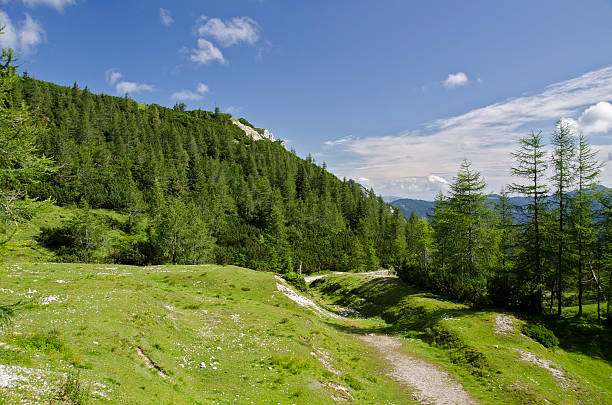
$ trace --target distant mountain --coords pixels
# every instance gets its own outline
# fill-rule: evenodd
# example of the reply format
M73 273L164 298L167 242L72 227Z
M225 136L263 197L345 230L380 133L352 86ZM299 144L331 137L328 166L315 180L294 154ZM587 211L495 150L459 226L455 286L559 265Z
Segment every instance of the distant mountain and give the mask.
M409 217L413 211L419 218L423 218L434 213L433 211L435 203L432 201L404 198L399 198L388 203L391 205L400 208L404 216ZM524 207L531 201L526 197L516 196L510 198L510 202L517 207ZM495 194L488 195L488 203L495 204L499 199L499 195ZM600 186L599 188L602 193L611 193L610 189L604 186ZM552 204L554 201L554 196L550 196L546 198L548 204ZM595 202L594 208L598 210L602 208L599 202ZM519 211L515 215L517 219L521 216Z
M382 196L383 201L387 203L390 203L395 201L398 200L402 199L402 197L396 196Z
M409 217L413 211L419 218L423 218L429 215L433 214L433 210L435 203L431 201L412 199L403 198L390 202L390 205L400 208L404 216Z

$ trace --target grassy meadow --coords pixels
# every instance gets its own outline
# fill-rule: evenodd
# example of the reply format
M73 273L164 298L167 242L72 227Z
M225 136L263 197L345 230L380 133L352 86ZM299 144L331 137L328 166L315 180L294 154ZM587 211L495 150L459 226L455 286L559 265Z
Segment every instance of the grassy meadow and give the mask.
M516 314L500 312L493 309L473 310L468 307L411 287L394 278L372 278L349 274L331 276L313 282L311 287L332 306L353 309L360 314L355 320L361 324L361 332L387 333L404 337L404 350L450 371L477 400L483 403L507 403L612 404L612 337L609 329L597 323L592 304L586 307L587 315L581 319L572 318L572 310L562 319L538 318L521 318ZM527 323L544 324L560 339L559 347L548 348L521 333L521 327Z
M223 267L214 265L137 267L91 264L16 263L0 265L0 277L3 281L0 296L3 303L21 302L14 323L0 333L0 367L8 386L0 387L0 403L46 403L65 388L67 375L76 375L86 394L86 402L194 404L237 403L323 404L348 399L360 403L406 403L411 397L382 375L382 369L356 339L337 325L299 306L277 291L273 274L229 266Z

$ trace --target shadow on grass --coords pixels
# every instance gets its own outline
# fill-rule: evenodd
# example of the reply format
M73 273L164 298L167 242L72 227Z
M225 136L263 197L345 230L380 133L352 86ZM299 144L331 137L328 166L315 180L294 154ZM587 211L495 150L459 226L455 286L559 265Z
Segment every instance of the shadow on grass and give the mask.
M314 281L311 286L326 296L333 304L355 309L364 317L380 316L389 326L367 329L330 323L330 325L346 332L358 334L374 333L397 334L409 334L426 342L444 346L446 343L438 341L440 332L443 328L439 327L440 320L459 317L469 317L486 312L497 313L503 311L497 308L487 308L473 310L431 293L406 284L397 278L375 278L367 281L330 277ZM527 321L541 323L554 332L559 340L559 347L568 352L580 353L612 363L612 328L593 320L570 316L561 318L549 315L534 317L516 312L516 316ZM449 306L444 309L439 306ZM435 304L430 299L436 300Z

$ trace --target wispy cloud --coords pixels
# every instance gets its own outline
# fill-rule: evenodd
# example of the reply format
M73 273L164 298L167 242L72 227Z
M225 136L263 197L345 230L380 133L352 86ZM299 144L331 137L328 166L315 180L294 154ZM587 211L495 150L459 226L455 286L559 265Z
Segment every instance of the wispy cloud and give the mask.
M475 168L483 173L491 191L498 191L504 185L516 180L509 176L512 163L509 153L516 148L518 138L525 135L532 129L551 129L556 121L562 117L573 118L578 124L578 129L591 136L592 144L601 151L600 158L604 160L612 149L610 137L605 135L612 131L612 117L609 103L612 99L612 66L571 79L551 85L539 93L510 99L456 116L438 120L418 130L403 133L393 136L358 138L344 138L325 142L324 147L335 147L337 152L345 154L345 163L337 167L338 174L353 178L367 177L379 193L397 195L400 189L409 191L406 195L431 199L437 180L451 181L461 161L465 158L473 162ZM612 184L612 170L603 172L603 184Z
M105 74L106 80L109 84L114 86L123 76L119 71L118 69L114 68L106 71Z
M40 6L38 5L49 6L55 8L59 11L63 11L64 7L71 5L75 5L77 0L21 0L26 6L31 7Z
M236 106L230 105L224 109L225 112L233 115L241 113L243 110L244 109L240 106Z
M469 80L467 76L464 72L457 72L459 73L452 74L452 73L447 76L443 83L446 88L452 89L458 86L462 86L468 84Z
M3 48L12 48L27 54L33 53L37 45L44 41L45 37L45 32L41 24L26 13L24 20L14 24L6 12L0 10L0 24L4 25L4 33L0 37L0 46Z
M352 134L348 136L335 140L329 140L324 142L324 145L328 147L332 147L344 144L353 140Z
M114 87L116 94L132 94L140 92L156 90L154 86L144 83L135 82L123 80L123 76L117 68L112 68L105 71L105 76L106 80L109 85Z
M190 100L194 101L201 100L205 97L204 96L209 90L208 86L200 82L196 87L196 91L186 90L181 90L176 92L171 95L171 99L176 100L186 101Z
M225 64L227 62L222 53L222 52L209 41L200 37L197 41L198 48L192 49L190 57L191 61L204 65L214 61L218 61Z
M224 21L218 18L209 18L205 16L201 16L196 23L196 32L201 37L211 38L217 41L221 46L226 47L242 43L253 44L259 40L259 26L256 21L249 17L235 17L230 20Z
M159 9L160 18L162 25L167 26L171 26L174 22L174 20L169 10L162 8Z

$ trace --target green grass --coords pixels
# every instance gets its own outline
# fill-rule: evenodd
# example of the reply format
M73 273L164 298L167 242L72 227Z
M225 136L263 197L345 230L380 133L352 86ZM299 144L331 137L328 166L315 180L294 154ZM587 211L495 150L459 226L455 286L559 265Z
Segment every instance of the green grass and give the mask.
M387 333L402 337L404 351L448 370L480 403L612 403L612 332L596 320L595 305L584 305L584 317L576 318L577 307L564 308L564 316L516 317L510 335L495 334L493 330L499 312L493 309L479 311L403 284L397 279L374 279L358 274L330 275L314 282L311 291L331 309L348 308L359 310L360 316L349 321L323 320L275 291L274 275L230 266L166 266L136 267L105 264L53 264L54 255L35 241L42 227L58 227L78 212L77 208L49 206L21 228L3 254L10 263L0 264L0 306L20 302L10 325L0 329L0 371L22 378L8 387L0 387L0 403L41 402L71 395L86 402L193 404L236 403L326 404L332 402L335 384L347 388L356 403L409 403L411 395L383 375L389 366L372 355L354 335L368 332ZM548 349L520 332L527 323L545 325L559 340L559 347ZM564 384L549 371L521 359L519 350L550 361L566 375ZM127 219L119 213L97 209L96 213L119 223ZM328 353L335 375L312 354L318 352ZM138 353L138 347L154 368L150 369Z
M41 234L42 228L57 228L71 219L81 211L79 208L68 206L61 207L53 204L43 204L34 217L30 220L21 224L16 233L6 245L0 247L0 262L4 261L13 262L42 262L59 261L54 252L39 242L38 238ZM99 218L104 218L105 221L114 223L116 228L127 223L127 216L112 210L96 209L91 211ZM112 229L107 232L107 239L110 244L119 239L124 233L116 229Z
M0 365L24 380L0 389L0 403L44 402L70 391L66 387L86 387L89 402L184 404L202 403L325 404L332 402L334 383L346 387L357 403L409 403L411 396L383 375L383 366L339 323L331 323L300 307L275 290L274 275L231 266L171 266L137 267L96 264L21 263L0 265L0 302L7 304L20 299L24 302L14 318L13 326L0 330ZM326 351L337 374L329 371L311 352ZM138 347L155 367L150 370L138 352ZM79 375L79 384L68 378Z
M356 309L363 317L357 321L365 331L388 333L404 337L404 350L438 365L452 373L477 400L483 403L543 403L547 401L554 403L612 403L612 367L610 361L611 331L600 325L589 315L581 319L571 318L572 310L567 311L569 315L562 319L548 317L529 319L528 322L542 322L558 336L561 347L551 350L521 333L521 328L527 321L513 316L511 333L498 335L494 330L499 312L493 309L478 311L406 285L398 279L372 279L364 276L347 274L335 275L316 281L311 285L329 305ZM563 371L564 380L554 377L551 371L521 359L521 351L531 353L538 359L552 362L551 366Z

